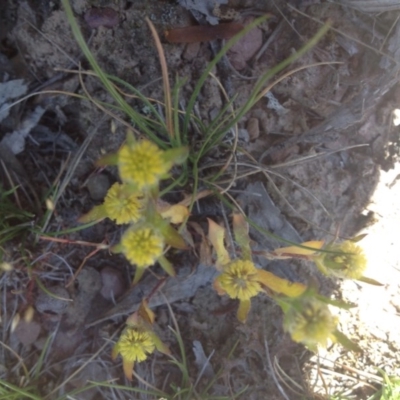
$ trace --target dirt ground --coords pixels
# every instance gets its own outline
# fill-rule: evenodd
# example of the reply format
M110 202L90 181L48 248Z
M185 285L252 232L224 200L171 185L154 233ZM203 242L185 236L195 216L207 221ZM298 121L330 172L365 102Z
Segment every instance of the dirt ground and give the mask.
M222 374L203 397L224 396L231 398L246 387L242 399L351 398L366 399L380 387L379 367L389 375L400 375L400 287L397 232L399 224L398 191L399 128L392 123L400 98L397 80L399 56L396 44L399 39L398 11L371 14L335 3L311 1L203 1L70 0L75 15L92 52L104 71L138 88L146 97L163 101L161 72L158 54L144 17L148 16L161 36L172 83L178 76L187 80L181 91L181 106L183 110L202 71L222 46L221 40L191 43L167 43L164 30L197 24L212 24L234 20L244 24L269 11L274 16L248 34L225 55L203 87L195 107L196 115L207 127L226 103L219 81L237 108L247 100L257 78L305 44L329 17L333 28L312 50L281 73L300 68L282 79L239 122L239 147L243 149L221 179L221 187L235 179L228 193L242 206L247 216L265 229L290 241L327 240L351 237L360 232L370 233L361 243L369 259L368 275L384 284L380 287L351 282L334 282L320 275L314 266L298 261L269 261L256 256L258 265L292 281L317 281L322 293L359 304L352 312L339 311L342 331L361 346L363 354L354 354L335 344L315 355L296 344L283 332L281 309L267 297L257 297L245 326L236 320L236 303L217 294L210 285L216 271L202 264L197 256L200 237L192 251L171 253L178 277L163 288L165 296L154 296L151 304L156 314L158 332L177 358L181 356L176 337L168 327L174 325L167 303L171 306L182 335L192 381L201 375L197 388L205 388L219 370ZM127 117L118 111L113 119L91 102L70 94L89 95L98 101L112 104L112 99L96 77L76 74L80 61L82 70L90 69L72 34L60 1L4 0L0 12L0 76L2 84L13 81L13 95L0 88L0 177L5 188L16 181L23 206L35 215L35 222L42 235L80 226L76 219L102 201L110 185L119 179L116 168L100 170L93 165L101 155L117 150L125 139ZM133 269L123 256L99 252L83 246L39 240L33 234L23 244L19 238L5 245L5 258L14 268L1 276L1 326L0 377L24 388L21 359L29 371L37 365L40 354L44 354L43 366L34 383L43 398L51 399L86 385L88 381L109 382L144 387L143 383L125 381L120 361L111 361L111 347L126 316L154 289L162 270L154 266L138 286L130 289ZM170 394L181 381L179 369L159 353L137 367L137 373L146 381ZM122 230L108 221L61 236L72 241L118 243ZM207 216L223 224L230 212L217 198L200 199L190 218L205 229ZM104 387L74 395L75 399L152 398ZM251 229L253 250L272 250L281 244ZM206 174L209 167L227 160L223 145L210 152L201 165ZM87 19L88 10L105 7L115 10L106 19L107 28ZM63 188L52 217L47 219L44 200ZM5 138L16 132L24 138L15 147L4 151ZM16 315L23 317L31 307L35 310L32 321L21 320L15 329L10 329ZM142 115L149 111L137 99L128 100ZM191 190L192 183L170 196L180 199ZM12 106L3 118L3 107L29 94L35 94ZM230 147L234 140L233 132L227 132L222 144ZM84 260L85 264L73 285L67 284ZM201 139L198 132L192 131L194 147ZM59 297L48 296L46 288ZM209 188L201 181L200 190ZM211 362L202 370L208 356Z

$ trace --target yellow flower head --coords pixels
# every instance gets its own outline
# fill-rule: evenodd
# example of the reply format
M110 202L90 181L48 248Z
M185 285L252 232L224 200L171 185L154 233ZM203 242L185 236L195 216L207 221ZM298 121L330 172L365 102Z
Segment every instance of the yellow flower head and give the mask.
M341 278L354 279L358 279L362 277L367 265L367 260L362 248L352 241L345 241L339 244L334 244L327 247L326 250L336 252L339 254L329 253L320 253L316 256L315 261L318 268L323 272L329 275Z
M261 286L258 280L257 269L251 261L237 259L231 262L224 268L223 272L216 280L221 289L232 298L237 298L242 301L247 300L257 295L261 290Z
M158 148L155 144L147 140L124 145L119 151L118 158L119 171L121 179L125 182L134 184L140 190L156 185L168 172L172 165L171 162L166 161L164 157L163 151Z
M159 232L149 227L140 227L142 228L131 229L126 231L121 240L122 251L130 262L140 268L144 268L154 264L159 257L163 254L164 242L163 238Z
M331 313L327 305L314 298L304 298L300 300L286 312L284 319L284 330L289 333L294 341L302 343L313 349L319 344L325 346L329 337L331 337L336 328L337 320Z
M137 193L133 193L123 184L115 183L109 190L104 201L104 205L107 216L118 224L136 223L141 217L142 206L141 195Z
M123 332L115 346L114 353L115 355L120 354L124 361L129 363L140 362L145 360L149 354L153 353L155 349L155 344L150 334L146 330L142 330L138 328L134 327L127 327Z

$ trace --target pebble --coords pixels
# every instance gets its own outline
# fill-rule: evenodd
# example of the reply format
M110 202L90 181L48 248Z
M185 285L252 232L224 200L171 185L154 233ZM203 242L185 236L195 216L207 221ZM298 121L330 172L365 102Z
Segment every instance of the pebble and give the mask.
M108 190L110 187L110 181L107 175L103 174L99 174L93 176L88 179L87 188L89 192L91 198L96 201L103 200L106 195Z
M247 121L246 128L250 136L250 140L252 141L256 140L259 136L260 135L259 120L256 118L251 118Z
M22 319L16 328L14 333L20 342L25 346L33 344L38 338L41 330L41 326L38 322L34 321L27 322Z
M109 267L105 267L100 271L102 282L102 288L100 292L103 297L108 300L112 300L117 298L124 292L125 288L124 280L121 272L113 268Z

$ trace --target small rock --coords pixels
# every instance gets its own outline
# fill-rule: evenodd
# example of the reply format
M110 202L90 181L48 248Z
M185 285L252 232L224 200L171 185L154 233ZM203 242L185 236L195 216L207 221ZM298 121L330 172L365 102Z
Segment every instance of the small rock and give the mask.
M94 294L98 293L101 289L101 285L102 286L100 273L95 269L90 267L86 267L80 272L77 278L79 285L79 293L85 293L86 297L93 297L93 293Z
M249 133L247 129L239 129L238 131L238 135L239 139L247 143L249 142L250 138Z
M98 174L100 175L95 175L89 178L88 180L87 187L91 198L96 201L103 200L106 195L108 190L110 187L110 182L108 177L104 174Z
M246 127L250 137L250 141L252 141L256 140L259 136L260 132L259 125L259 120L256 118L250 118L247 122Z
M189 43L186 47L183 53L183 58L188 61L190 61L194 59L197 55L199 51L200 47L200 43L198 42L194 42L196 43Z
M58 315L64 314L67 310L69 303L70 296L67 290L60 286L55 286L48 289L51 295L44 292L40 291L35 302L35 306L38 312L43 313L50 313Z
M19 341L25 346L31 345L38 339L41 329L40 324L35 321L28 322L21 320L14 332Z
M236 44L232 46L227 55L232 65L236 70L240 71L246 67L246 62L252 58L256 53L262 45L262 31L258 28L254 28L239 40ZM245 20L245 24L251 23L254 19L253 18Z
M101 276L103 285L100 293L105 299L110 300L118 298L125 290L125 286L123 277L120 271L110 267L106 267L101 270Z

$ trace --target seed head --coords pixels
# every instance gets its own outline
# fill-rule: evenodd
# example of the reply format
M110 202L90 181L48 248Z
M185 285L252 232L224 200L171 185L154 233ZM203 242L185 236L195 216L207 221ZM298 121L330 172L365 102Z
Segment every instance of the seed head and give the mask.
M295 303L286 313L284 319L284 330L289 333L294 341L303 343L313 349L319 344L325 347L329 337L331 337L337 325L337 320L331 313L327 305L314 298L303 298Z
M362 248L352 241L348 240L338 244L334 244L327 247L326 250L338 253L337 254L331 253L320 253L316 256L315 260L317 267L328 275L346 279L358 279L362 277L367 266L367 260Z
M171 167L171 163L166 161L164 157L163 151L158 148L155 144L147 140L143 140L143 141L125 145L119 150L118 159L119 171L121 179L125 182L134 184L139 190L154 186L166 175Z
M127 327L123 332L115 346L114 353L116 354L120 354L124 361L130 363L145 361L148 355L154 352L155 348L155 344L150 334L146 331L140 329L136 327Z
M118 224L136 223L140 219L142 208L142 197L139 193L133 192L124 184L115 183L109 190L104 201L104 206L108 217L113 220Z
M232 298L237 298L240 300L248 300L258 294L261 290L261 286L258 280L257 269L252 262L238 259L233 261L225 267L222 274L217 279L219 286Z
M154 229L149 227L140 227L142 228L131 229L126 231L121 240L122 250L128 260L139 268L144 268L154 264L158 258L162 255L164 246L163 236Z

